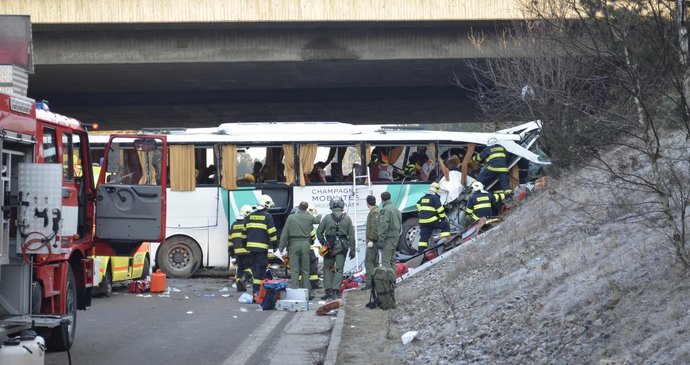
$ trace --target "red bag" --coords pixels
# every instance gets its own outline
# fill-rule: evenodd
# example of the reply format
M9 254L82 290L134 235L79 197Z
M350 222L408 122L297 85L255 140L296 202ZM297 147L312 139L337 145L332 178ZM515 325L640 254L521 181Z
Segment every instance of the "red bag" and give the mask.
M400 277L409 271L409 270L408 266L404 263L396 263L395 267L396 271L396 278Z
M151 281L143 279L145 280L132 280L128 286L128 291L131 293L144 293L149 291L150 289L150 282Z
M355 281L348 277L349 278L343 279L343 280L341 284L340 291L342 292L348 289L354 288L358 287L359 283L356 281Z

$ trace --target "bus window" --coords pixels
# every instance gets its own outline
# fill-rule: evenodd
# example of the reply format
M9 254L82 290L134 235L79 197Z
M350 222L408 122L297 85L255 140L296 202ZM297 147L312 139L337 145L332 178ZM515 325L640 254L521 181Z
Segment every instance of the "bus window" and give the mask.
M286 182L285 175L285 165L283 147L273 146L252 146L250 147L238 146L237 153L237 185L252 185L258 183L269 183Z
M304 172L306 176L306 184L352 182L353 168L360 170L356 174L361 174L361 157L355 146L340 146L318 145L315 160L311 165L310 170ZM306 164L311 161L305 161Z

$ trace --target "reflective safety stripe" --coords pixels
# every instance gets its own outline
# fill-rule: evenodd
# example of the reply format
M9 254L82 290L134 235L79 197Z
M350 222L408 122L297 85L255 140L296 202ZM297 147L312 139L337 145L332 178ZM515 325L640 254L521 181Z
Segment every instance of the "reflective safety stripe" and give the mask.
M507 172L509 171L507 167L499 167L487 166L487 168L489 171L498 172Z
M431 206L424 206L418 205L417 207L419 211L423 211L438 212L436 211L438 210ZM443 208L444 207L439 208L442 210Z
M469 214L473 214L473 209L468 207L466 209L466 213Z
M426 247L429 245L427 244L429 243L420 241L418 244L418 247Z
M450 232L441 232L439 235L439 237L446 237L450 236Z
M232 226L232 230L242 230L244 227L244 223L240 224L235 224Z
M259 279L253 278L252 283L255 285L261 285L262 281L263 280Z
M264 223L247 223L246 226L247 229L251 228L267 230L268 229L266 224Z
M309 249L313 251L315 246L314 245L310 245L309 248Z
M491 206L492 206L490 202L485 203L475 204L474 207L475 210L485 208L491 208Z
M251 275L253 275L253 273L251 268L248 268L242 271L245 272Z
M266 231L270 234L273 233L276 233L276 228L274 227L270 228ZM266 227L266 225L263 226Z
M258 242L247 242L246 247L249 248L256 248L268 250L269 246L269 245L264 243Z
M248 254L251 253L247 250L243 248L236 248L235 250L235 254L238 255Z
M239 238L243 238L246 239L246 235L245 235L240 232L235 232L237 233L231 233L233 234L229 235L229 239Z
M250 215L249 220L259 220L263 221L266 220L266 216L262 215Z
M312 281L319 280L319 279L318 275L310 275L309 280Z
M495 158L505 158L506 156L507 155L503 152L493 152L488 156L486 160L487 162Z
M472 217L474 220L475 221L481 220L480 219L477 215L473 214L472 213Z
M436 216L432 216L432 217L424 219L425 218L420 218L418 219L418 223L423 224L434 222L438 220L438 217Z

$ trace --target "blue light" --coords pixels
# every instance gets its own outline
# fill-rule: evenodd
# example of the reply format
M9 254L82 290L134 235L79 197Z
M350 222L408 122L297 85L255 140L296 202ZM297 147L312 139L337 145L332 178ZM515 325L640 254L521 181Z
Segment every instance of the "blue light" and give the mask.
M36 108L39 109L47 111L50 111L49 106L49 102L44 100L36 103Z

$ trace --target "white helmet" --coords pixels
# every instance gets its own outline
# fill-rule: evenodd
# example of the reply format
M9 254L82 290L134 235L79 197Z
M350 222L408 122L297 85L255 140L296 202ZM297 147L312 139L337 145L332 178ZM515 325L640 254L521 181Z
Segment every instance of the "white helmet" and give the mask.
M489 138L487 142L487 146L490 146L498 144L498 142L497 138L493 137L492 137L490 138Z
M438 182L434 182L430 184L429 188L429 192L439 194L441 190L441 187L439 183Z
M473 191L479 191L484 189L484 185L480 181L476 180L471 183L471 188L472 186Z
M261 205L267 209L268 209L274 206L274 203L272 199L269 195L263 194L259 199L259 200L258 204Z
M316 208L311 204L309 204L309 206L307 210L312 216L316 217L318 214L318 212Z
M240 209L239 214L242 216L246 217L250 215L253 210L251 206L249 205L243 205Z

